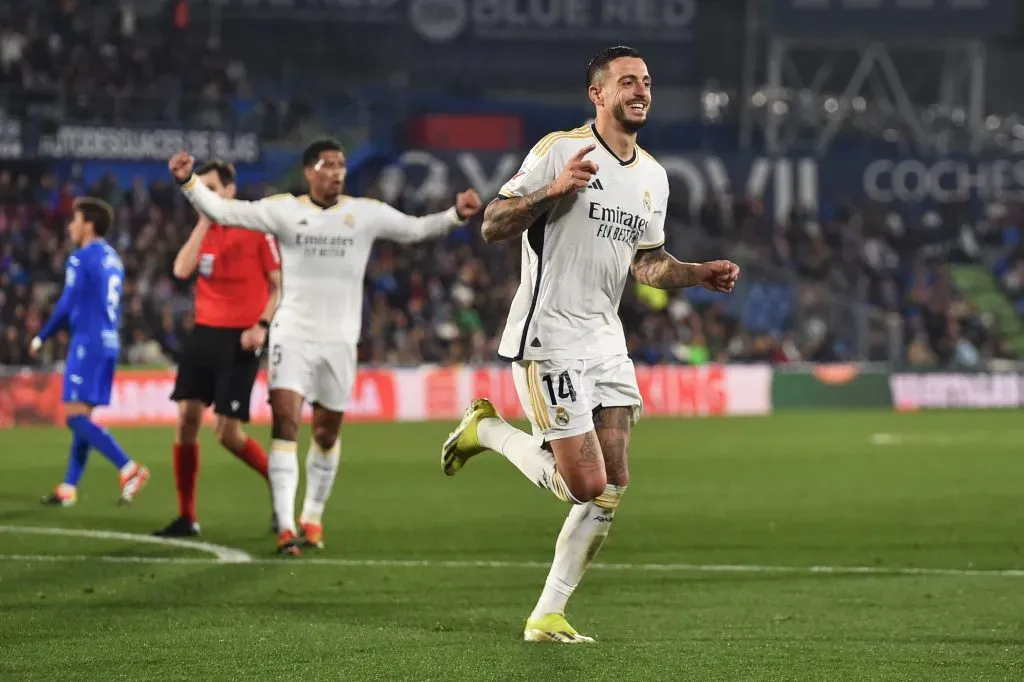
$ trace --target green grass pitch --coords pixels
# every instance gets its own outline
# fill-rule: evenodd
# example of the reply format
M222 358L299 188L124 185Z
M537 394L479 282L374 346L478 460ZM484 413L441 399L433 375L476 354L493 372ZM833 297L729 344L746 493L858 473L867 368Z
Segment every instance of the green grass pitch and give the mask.
M792 413L765 418L643 421L635 430L631 453L632 481L600 559L570 603L570 622L599 641L589 648L521 643L522 626L538 595L566 509L545 492L532 487L500 455L482 455L452 480L440 473L438 450L451 424L353 425L344 428L342 468L325 519L327 549L292 562L274 558L265 485L203 433L198 508L205 541L249 552L252 564L224 564L203 552L124 539L30 534L25 526L146 534L170 520L176 509L169 453L172 429L116 430L123 445L154 472L150 485L131 508L116 507L116 474L95 452L76 507L50 510L37 502L62 476L69 436L60 429L20 429L0 433L0 680L616 680L1024 680L1024 429L1018 412L883 413ZM862 573L833 570L864 566Z

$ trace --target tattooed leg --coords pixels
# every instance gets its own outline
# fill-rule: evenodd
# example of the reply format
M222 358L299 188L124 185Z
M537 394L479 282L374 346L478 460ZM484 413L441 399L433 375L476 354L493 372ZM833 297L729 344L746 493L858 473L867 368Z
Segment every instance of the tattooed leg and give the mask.
M529 621L542 624L550 614L564 614L565 606L607 537L621 496L628 481L627 452L631 419L631 408L606 408L595 411L595 431L585 435L577 450L574 471L594 471L599 468L606 476L605 488L588 503L574 506L570 511L557 540L554 560L541 595Z

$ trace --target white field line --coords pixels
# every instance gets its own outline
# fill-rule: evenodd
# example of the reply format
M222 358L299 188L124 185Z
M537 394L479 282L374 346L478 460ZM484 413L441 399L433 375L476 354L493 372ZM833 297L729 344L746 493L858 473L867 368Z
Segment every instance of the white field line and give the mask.
M214 559L206 560L218 563L249 563L253 558L246 552L236 549L204 542L139 534L109 531L31 526L0 525L0 533L50 535L99 539L146 543L191 550L212 555Z
M1024 431L972 431L950 432L937 431L929 432L907 432L903 433L887 432L878 432L870 434L868 440L871 445L880 446L897 446L907 444L920 444L938 446L955 446L980 443L996 443L1019 444L1024 443Z
M51 562L204 565L222 564L291 565L372 568L528 569L537 570L550 568L548 562L518 561L360 559L324 558L255 558L243 551L206 543L117 532L23 526L0 526L0 533L57 535L146 542L206 552L212 557L166 557L87 555L46 555L0 554L0 562L42 563ZM731 564L640 563L596 563L591 566L592 570L701 573L812 575L930 576L1024 578L1024 569L971 569L861 566L787 566Z

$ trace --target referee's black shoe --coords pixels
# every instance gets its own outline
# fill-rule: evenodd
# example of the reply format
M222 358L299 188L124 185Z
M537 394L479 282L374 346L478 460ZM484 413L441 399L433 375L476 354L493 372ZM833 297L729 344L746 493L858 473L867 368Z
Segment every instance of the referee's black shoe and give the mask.
M200 527L198 523L184 516L180 516L163 529L153 532L153 536L164 537L196 537L200 535Z

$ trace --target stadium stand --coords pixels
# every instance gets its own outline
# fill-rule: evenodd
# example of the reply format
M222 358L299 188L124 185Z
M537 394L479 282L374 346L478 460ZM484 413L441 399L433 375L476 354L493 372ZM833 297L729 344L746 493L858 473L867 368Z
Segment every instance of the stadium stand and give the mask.
M746 273L736 295L722 298L699 290L669 295L629 287L621 309L632 355L643 363L764 362L879 360L922 366L973 366L987 359L1016 357L1023 351L1020 312L1024 310L1024 252L1016 209L992 205L987 216L965 218L955 205L911 217L884 206L840 202L825 196L820 217L795 213L786 221L774 221L758 201L713 197L692 217L684 204L670 208L671 249L691 261L726 256L743 264ZM117 4L80 0L40 3L17 0L0 8L0 112L25 120L116 124L128 121L256 131L263 140L300 139L308 133L312 109L283 88L270 94L245 64L205 41L188 2ZM172 258L193 224L194 216L170 183L138 179L126 188L110 176L90 186L73 175L63 181L46 171L0 171L0 365L29 365L26 348L59 292L66 247L63 231L73 197L87 192L108 199L119 212L114 244L123 255L129 279L124 296L123 362L138 365L173 364L190 325L190 287L171 278ZM519 249L484 246L472 224L440 242L412 247L381 245L368 273L361 361L380 364L489 362L518 277ZM57 362L65 353L64 338L49 347L41 363ZM432 207L404 205L402 211L423 212ZM247 187L254 198L271 190Z
M928 256L940 241L907 239L897 213L876 221L870 207L845 209L822 225L800 216L782 226L739 204L718 215L718 205L707 205L695 226L675 215L669 230L678 237L672 249L696 260L726 252L746 265L747 277L737 296L723 297L696 289L670 296L628 288L621 311L632 355L641 363L836 361L859 358L846 333L850 306L862 306L899 320L905 356L896 360L917 366L973 365L985 358L1014 356L1008 338L997 336L998 321L960 292L951 277L947 259L970 261L960 248L941 247L941 258ZM87 188L48 175L33 178L1 173L0 188L0 364L28 365L26 348L59 293L66 247L63 235L73 196L83 193L104 197L118 209L118 227L111 240L124 257L128 279L124 298L123 361L134 365L173 364L191 322L191 285L172 279L173 256L193 225L195 216L167 181L122 188L109 178ZM496 339L518 280L519 249L484 245L473 223L441 241L410 247L381 243L367 273L362 361L389 365L482 362L494 359ZM972 239L1008 252L994 264L989 278L1020 306L1024 257L1016 240L1020 230L1006 216ZM873 334L866 359L887 360L889 338L884 334ZM63 339L41 361L52 362L64 356ZM441 207L398 205L403 210L422 213ZM863 237L850 234L863 223ZM272 191L260 186L250 196Z

